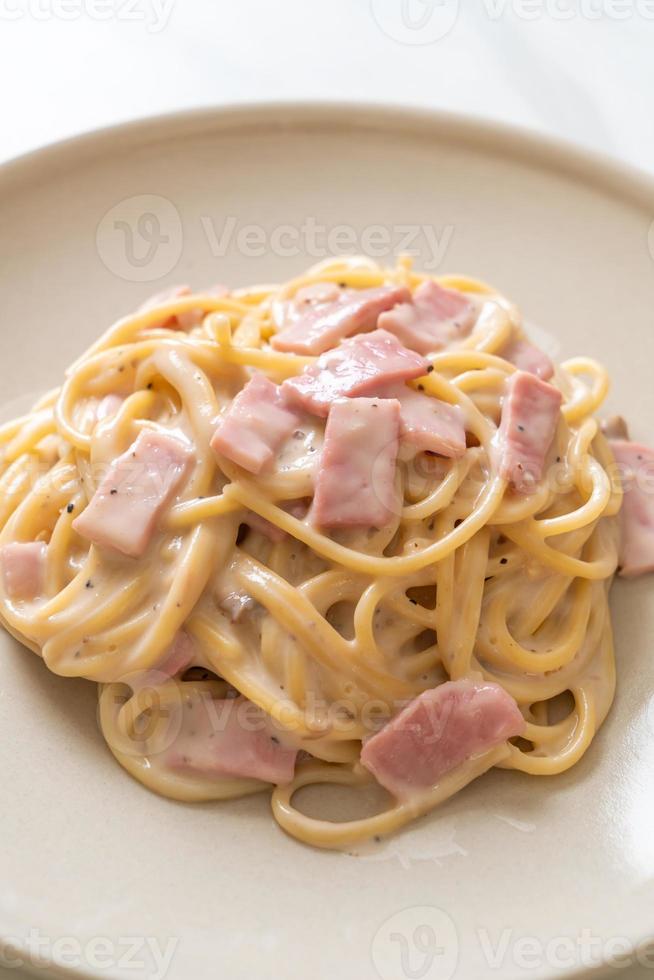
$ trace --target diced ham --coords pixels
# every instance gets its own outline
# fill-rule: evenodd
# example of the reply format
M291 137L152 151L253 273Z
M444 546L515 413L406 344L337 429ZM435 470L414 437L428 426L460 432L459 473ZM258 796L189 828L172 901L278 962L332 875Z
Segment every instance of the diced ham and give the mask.
M186 311L155 325L157 327L171 329L179 328L181 330L188 331L201 324L205 314L203 309L199 308ZM152 296L139 308L142 313L175 299L192 295L192 291L188 285L178 285L170 288ZM220 284L201 291L206 295L219 296L227 295L228 291L226 287Z
M381 528L387 525L399 511L395 480L400 420L400 405L397 400L385 399L351 398L336 401L331 408L326 426L325 439L315 486L312 521L319 526L336 528L356 526Z
M463 414L460 408L447 403L404 385L394 385L379 391L380 397L398 399L401 406L401 423L400 432L402 441L415 447L418 452L427 451L451 458L458 458L466 453L466 435Z
M4 545L0 550L0 564L2 571L2 580L5 594L11 599L32 599L41 593L44 587L47 550L46 544L42 542L15 542Z
M426 691L412 701L377 733L364 742L360 761L395 798L405 799L436 786L441 778L467 760L482 755L511 738L524 733L525 721L514 699L498 684L461 680L445 683L434 689Z
M177 438L155 430L143 429L128 450L114 461L85 510L73 522L73 530L97 545L115 550L134 558L141 557L147 549L162 514L185 477L193 459L192 450Z
M320 283L299 292L287 316L291 323L271 338L271 346L277 350L306 355L319 355L332 348L341 340L355 333L371 329L376 326L379 315L400 303L410 299L410 292L406 287L386 286L367 289L334 289L333 284Z
M278 543L286 539L289 535L283 529L252 511L248 511L244 521L250 528L262 534L274 543ZM298 499L284 504L282 508L290 515L301 521L306 515L308 507L304 500Z
M331 404L338 398L345 396L360 396L373 394L383 386L414 379L426 373L429 363L416 353L402 346L396 337L384 330L377 330L342 342L338 347L321 355L316 362L299 375L285 381L281 387L293 404L315 415L326 418Z
M500 356L522 370L535 375L545 381L549 380L554 373L554 367L549 357L542 351L524 338L514 337L500 352Z
M284 391L262 374L256 374L236 397L219 421L211 443L212 449L254 474L258 474L271 463L276 452L297 426L300 419L288 405Z
M283 529L252 511L249 511L246 517L245 522L251 529L260 533L274 543L278 543L284 540L287 535Z
M249 778L277 784L289 783L293 778L297 751L284 745L280 733L276 731L270 718L260 709L243 697L219 700L197 695L192 702L192 710L184 710L181 729L165 760L169 768L209 779L222 777Z
M552 443L557 427L562 396L556 388L527 372L517 371L508 380L502 407L501 422L498 432L496 448L499 454L499 474L510 481L519 493L526 493L533 489L535 484L541 479L546 456Z
M638 443L617 439L610 442L620 472L624 493L620 516L621 536L619 559L620 576L632 577L654 570L654 450Z
M156 671L170 678L175 677L187 669L191 665L196 654L195 644L191 636L182 629L176 635L171 646L164 656L162 660L156 667Z
M416 290L412 301L402 303L379 317L378 326L394 334L407 347L423 355L441 350L449 344L464 337L470 332L475 320L475 307L467 297L456 291L445 288L430 280L421 284Z
M96 420L99 422L104 420L117 414L123 403L123 398L116 394L110 393L101 399L96 409Z

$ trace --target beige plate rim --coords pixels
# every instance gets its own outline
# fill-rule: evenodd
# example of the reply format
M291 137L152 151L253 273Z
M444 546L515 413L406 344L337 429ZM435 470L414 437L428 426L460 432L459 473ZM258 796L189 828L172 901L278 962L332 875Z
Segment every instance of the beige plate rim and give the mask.
M540 168L588 182L614 197L653 210L654 177L612 157L574 145L562 139L502 122L474 116L397 104L332 101L295 101L228 104L181 110L102 127L37 148L0 164L0 197L40 177L44 182L52 182L72 159L77 165L94 160L109 149L114 153L118 144L122 150L165 140L175 141L185 136L245 131L255 126L260 131L304 130L332 128L334 132L357 130L431 136L437 131L443 142L475 148L496 157L533 163L535 157ZM61 976L96 980L100 976L82 968L65 966L52 962L47 969ZM0 951L17 955L26 954L28 950L0 936ZM596 976L601 968L589 970L583 968L564 974L571 978ZM645 941L645 937L633 936L634 951Z

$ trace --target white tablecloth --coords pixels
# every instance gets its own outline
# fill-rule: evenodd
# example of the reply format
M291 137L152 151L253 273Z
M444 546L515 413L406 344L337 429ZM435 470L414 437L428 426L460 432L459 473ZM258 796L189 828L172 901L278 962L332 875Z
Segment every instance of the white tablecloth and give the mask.
M511 122L563 137L654 172L654 0L276 0L0 0L0 85L1 97L0 160L56 139L115 122L184 107L266 99L329 98L369 100L439 107Z

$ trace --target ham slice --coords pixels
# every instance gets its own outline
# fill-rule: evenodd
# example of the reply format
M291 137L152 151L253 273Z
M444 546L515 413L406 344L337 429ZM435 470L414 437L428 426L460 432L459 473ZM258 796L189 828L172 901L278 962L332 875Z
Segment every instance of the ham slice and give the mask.
M110 548L130 557L139 558L145 553L162 514L187 474L193 458L190 448L172 435L144 428L130 448L115 460L84 511L73 522L74 531L99 546Z
M330 410L316 483L311 521L320 526L333 528L356 526L382 528L392 521L398 512L399 504L395 484L395 478L400 422L400 405L397 400L385 399L352 398L336 401Z
M499 453L499 474L510 481L519 493L528 493L542 477L545 459L553 440L558 422L562 395L557 389L530 373L517 371L509 378L502 407L501 421L497 436L496 447Z
M386 286L360 290L352 289L340 290L332 284L322 282L299 292L287 316L291 323L271 338L271 346L280 351L309 355L318 355L332 348L341 340L355 333L374 328L381 313L410 298L410 292L406 287Z
M413 446L418 452L426 451L450 458L458 458L466 453L466 437L463 414L459 407L450 405L434 397L424 394L405 385L396 385L379 391L380 397L398 399L401 407L401 425L400 430L402 442Z
M179 329L184 331L188 331L202 324L205 312L199 308L186 311L159 323L155 324L153 328ZM171 287L151 297L139 308L139 312L145 312L158 306L176 299L192 295L192 291L188 285L181 285ZM201 292L205 295L222 296L229 294L227 288L222 285L215 285Z
M301 374L284 382L282 388L290 402L314 415L326 417L333 402L343 396L361 396L373 394L382 387L398 382L408 381L425 374L429 365L423 357L401 345L396 337L384 330L375 331L344 341L336 348L321 355L318 360Z
M177 676L190 667L194 659L196 652L195 644L191 636L181 629L176 635L171 646L164 656L162 660L156 667L156 671L170 678Z
M545 381L549 380L554 375L554 367L551 360L545 353L525 339L520 337L515 337L500 351L500 356L522 370L535 375Z
M263 535L274 543L278 543L286 539L287 534L283 529L252 511L248 511L245 522L251 529Z
M243 697L221 700L198 696L191 701L193 711L184 711L181 729L165 760L169 768L211 779L224 777L249 778L277 784L289 783L293 778L297 751L284 745L270 718L263 711Z
M445 683L434 689L426 691L412 701L377 733L364 742L360 761L395 798L405 799L436 786L441 778L467 760L485 753L509 739L524 733L525 721L514 699L497 684L461 680Z
M620 517L621 529L621 538L619 558L620 576L633 577L654 570L654 450L644 445L617 438L610 442L619 469L624 491Z
M211 448L252 473L258 474L273 461L276 452L300 422L298 416L288 405L284 391L262 374L256 374L236 397L219 421L211 443Z
M444 288L434 281L428 281L421 284L416 290L412 301L401 303L379 317L378 326L392 333L407 347L423 355L441 350L448 345L464 337L470 332L475 320L475 307L467 297L456 291Z
M5 594L12 599L32 599L41 593L44 587L47 550L46 544L42 542L15 542L4 545L0 550L0 565L2 572L2 580Z

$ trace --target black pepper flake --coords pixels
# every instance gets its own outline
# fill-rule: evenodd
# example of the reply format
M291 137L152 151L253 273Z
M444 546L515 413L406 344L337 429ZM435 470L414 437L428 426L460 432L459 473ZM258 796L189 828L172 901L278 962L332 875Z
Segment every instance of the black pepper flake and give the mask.
M380 835L374 835L374 838L373 838L376 843L380 843L382 839Z
M424 385L420 384L417 387L419 391L423 391L425 390Z
M147 390L151 390L153 387L153 383L151 382L147 384Z
M87 588L91 588L93 587L93 583L91 579L88 579L85 586Z
M73 512L74 508L74 503L69 503L66 509L69 514Z
M464 520L460 519L456 519L454 523L454 527L456 528L462 524Z
M272 742L275 744L279 745L280 743L278 738L274 735L270 736Z
M525 427L519 424L517 426L518 431L523 432L525 431Z
M500 564L504 565L508 563L508 558L504 557L503 556L500 560Z
M416 605L418 604L416 599L412 598L409 599L411 600L409 600L411 604Z
M341 289L347 288L346 287L346 283L344 282L339 282L338 284Z
M556 457L556 462L559 463L561 462L561 457L559 456Z
M428 365L427 370L426 368L427 373L430 373L434 371L434 366L432 365Z
M113 488L110 490L110 494L112 495L116 495L118 492L119 491L115 488Z

